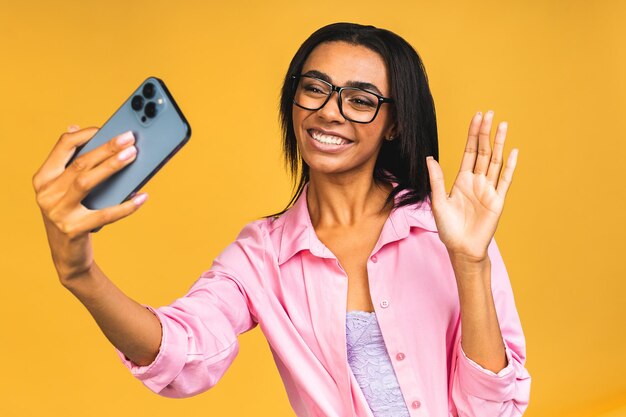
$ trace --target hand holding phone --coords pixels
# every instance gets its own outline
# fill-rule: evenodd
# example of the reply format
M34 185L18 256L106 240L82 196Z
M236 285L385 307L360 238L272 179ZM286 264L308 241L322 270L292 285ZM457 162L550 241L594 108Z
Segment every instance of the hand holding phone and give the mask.
M81 204L90 209L100 209L118 204L132 197L188 140L191 134L191 129L185 117L162 80L150 76L129 97L88 143L76 152L75 159L101 145L113 137L130 130L134 134L137 153L136 160L131 164L96 186L83 200Z
M90 238L90 232L99 230L103 226L117 221L135 212L145 202L146 194L134 194L189 138L190 128L163 84L152 92L144 92L145 85L159 79L149 78L129 98L101 129L72 127L60 137L46 160L33 177L32 182L41 211L54 263L61 281L66 285L75 277L81 276L93 266L93 251ZM136 171L128 170L144 155L143 162ZM168 100L158 103L159 91L165 94ZM146 100L138 106L136 97ZM157 118L160 110L163 117Z
M122 169L135 160L134 138L130 135L130 141L121 140L124 136L115 137L106 143L78 158L65 170L65 165L77 148L85 143L98 132L97 128L80 129L73 127L61 136L46 160L33 177L33 185L42 215L54 264L61 281L65 286L74 278L80 276L93 266L93 252L89 232L128 216L138 210L145 200L145 194L140 194L121 204L96 211L88 209L80 203L94 186Z

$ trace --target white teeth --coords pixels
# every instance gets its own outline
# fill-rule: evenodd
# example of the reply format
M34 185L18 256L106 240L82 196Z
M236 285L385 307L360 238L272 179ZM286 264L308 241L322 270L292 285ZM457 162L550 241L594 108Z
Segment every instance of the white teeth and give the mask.
M317 131L311 131L311 136L316 140L322 143L329 144L339 145L344 143L344 139L335 136L329 135L324 134Z

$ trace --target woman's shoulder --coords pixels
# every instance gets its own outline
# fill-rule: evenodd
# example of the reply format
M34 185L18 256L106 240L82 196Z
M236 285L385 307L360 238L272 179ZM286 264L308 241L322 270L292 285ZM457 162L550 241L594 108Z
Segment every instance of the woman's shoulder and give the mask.
M271 232L273 228L274 219L270 218L262 218L253 220L243 225L237 237L237 240L250 238L261 241L267 239Z
M265 253L266 259L271 259L280 264L301 249L307 246L313 232L305 199L301 197L292 206L277 215L260 218L249 222L243 228L238 236L239 244L263 246Z
M270 235L276 232L276 230L281 229L284 225L286 219L287 217L285 212L281 215L277 215L266 217L256 219L249 222L243 226L242 231L246 231L249 233L259 233L263 235Z
M284 221L283 216L273 216L253 220L244 225L240 231L235 241L240 245L246 245L262 246L267 250L271 251L279 245Z

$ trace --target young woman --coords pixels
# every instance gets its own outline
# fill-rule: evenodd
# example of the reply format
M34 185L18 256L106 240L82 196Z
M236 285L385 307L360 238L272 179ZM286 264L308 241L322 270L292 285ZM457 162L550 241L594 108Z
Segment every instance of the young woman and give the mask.
M89 231L132 214L145 200L145 193L115 207L90 212L79 203L94 186L134 160L133 135L123 134L65 166L76 148L93 136L97 129L72 127L63 135L33 179L60 282L86 306L132 373L154 392L171 397L193 396L214 386L238 354L237 336L259 325L266 336L293 408L298 416L470 416L489 417L522 415L529 401L530 376L525 367L525 341L507 273L493 237L516 164L517 151L513 149L504 165L503 152L507 124L499 123L491 149L492 111L473 115L460 171L448 195L439 163L435 109L420 58L407 42L388 30L340 22L318 29L296 52L285 77L281 105L285 155L297 184L295 196L282 213L249 223L182 298L157 309L134 302L113 285L94 260Z

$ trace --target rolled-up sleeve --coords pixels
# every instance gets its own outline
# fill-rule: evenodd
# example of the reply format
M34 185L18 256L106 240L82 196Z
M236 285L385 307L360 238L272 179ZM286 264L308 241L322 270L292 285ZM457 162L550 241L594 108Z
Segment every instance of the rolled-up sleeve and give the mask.
M254 328L258 324L250 292L256 290L245 285L243 281L258 282L257 277L263 274L264 260L263 238L258 227L253 222L244 228L235 241L226 248L214 261L211 269L203 273L186 294L169 305L157 308L146 306L161 321L162 339L158 354L151 364L140 366L127 359L122 352L116 349L122 362L138 380L154 392L167 397L179 398L192 396L210 389L220 380L235 358L239 350L238 335Z
M491 263L491 280L492 292L505 348L507 363L506 367L496 373L484 368L469 358L463 350L459 334L454 350L450 393L454 409L459 417L510 417L523 415L529 403L531 376L525 367L526 355L525 340L520 321L516 308L511 284L502 258L494 239L492 241L488 251Z

